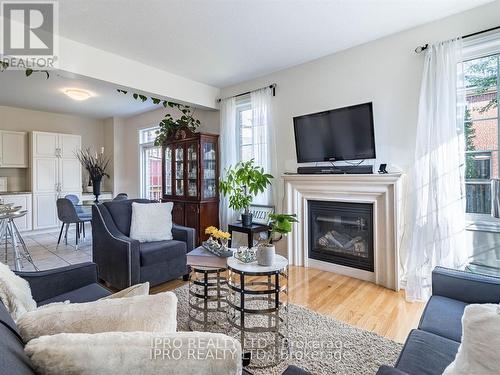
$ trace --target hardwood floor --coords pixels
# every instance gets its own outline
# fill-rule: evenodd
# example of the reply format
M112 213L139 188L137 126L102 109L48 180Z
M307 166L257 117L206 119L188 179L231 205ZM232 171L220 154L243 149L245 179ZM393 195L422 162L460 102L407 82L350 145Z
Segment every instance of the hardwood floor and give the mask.
M360 280L332 273L309 268L291 266L290 270L289 279L290 302L307 307L319 313L330 316L362 329L374 332L380 335L399 342L403 342L411 329L416 328L424 307L424 303L409 303L404 300L404 291L397 292ZM151 293L157 293L174 289L187 283L179 279L151 288Z

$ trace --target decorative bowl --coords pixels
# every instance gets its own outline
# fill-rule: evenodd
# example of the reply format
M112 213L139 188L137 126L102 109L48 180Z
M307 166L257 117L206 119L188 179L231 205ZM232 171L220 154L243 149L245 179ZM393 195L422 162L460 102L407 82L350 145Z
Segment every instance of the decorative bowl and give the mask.
M246 247L241 247L236 251L234 253L234 258L238 260L243 263L251 263L256 261L256 254L255 249L250 249Z

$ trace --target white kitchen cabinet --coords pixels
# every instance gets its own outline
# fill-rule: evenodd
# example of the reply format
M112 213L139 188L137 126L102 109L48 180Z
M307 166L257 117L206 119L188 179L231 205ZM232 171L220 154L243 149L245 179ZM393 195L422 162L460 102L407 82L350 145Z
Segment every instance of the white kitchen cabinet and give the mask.
M46 193L55 192L58 190L59 176L59 159L55 157L51 158L46 157L42 158L33 158L32 180L33 186L32 188L34 193Z
M81 136L77 135L65 134L59 134L59 144L60 154L61 158L66 159L77 159L76 152L77 149L78 151L81 147Z
M28 160L28 136L26 132L8 131L0 130L0 167L5 168L28 168L29 165Z
M59 133L37 132L32 132L32 158L47 157L57 157L57 154L59 146Z
M21 206L23 210L27 210L27 214L25 216L18 218L14 220L20 232L21 231L27 231L32 229L32 194L9 194L3 195L3 193L0 197L3 203L10 203L16 206Z
M41 132L32 132L31 138L32 142L32 170L33 208L33 228L37 229L53 227L58 225L56 202L57 198L70 194L81 195L82 183L82 168L80 163L77 158L76 153L81 147L81 136L77 135Z
M77 191L81 192L82 188L81 176L82 174L80 161L76 159L61 159L59 162L59 171L60 175L59 179L60 185L60 191Z
M33 229L41 229L54 227L58 226L59 222L58 218L57 213L56 201L58 197L58 193L40 193L33 195Z

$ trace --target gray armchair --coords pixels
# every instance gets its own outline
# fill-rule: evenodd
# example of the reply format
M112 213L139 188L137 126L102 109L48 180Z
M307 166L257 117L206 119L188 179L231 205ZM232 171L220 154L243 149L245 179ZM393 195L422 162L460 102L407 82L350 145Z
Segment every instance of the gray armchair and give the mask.
M152 203L153 201L142 199L134 199L132 200L111 201L92 206L93 261L98 265L99 273L99 278L115 288L122 289L135 284L148 281L152 285L157 285L167 281L175 279L181 276L187 278L188 270L186 263L188 254L194 247L195 230L190 228L174 225L172 229L173 240L143 243L129 238L133 202L144 203Z

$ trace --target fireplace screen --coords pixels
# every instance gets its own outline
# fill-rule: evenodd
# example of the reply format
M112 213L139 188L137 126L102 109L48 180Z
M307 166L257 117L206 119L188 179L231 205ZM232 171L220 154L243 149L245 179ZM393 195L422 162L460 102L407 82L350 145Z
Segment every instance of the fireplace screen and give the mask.
M356 268L373 272L374 268L373 253L373 204L323 201L309 201L309 258Z

